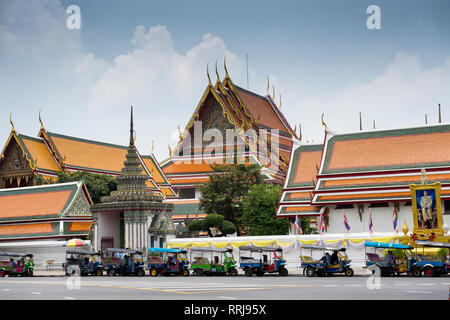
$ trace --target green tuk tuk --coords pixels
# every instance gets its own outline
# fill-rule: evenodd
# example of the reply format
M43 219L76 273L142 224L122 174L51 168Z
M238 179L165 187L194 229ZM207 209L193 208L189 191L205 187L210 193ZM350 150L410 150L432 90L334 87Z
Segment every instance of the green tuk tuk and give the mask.
M238 272L236 266L236 262L234 258L232 249L220 248L213 249L211 248L204 248L201 247L197 248L191 248L191 268L196 276L200 276L204 274L209 275L224 275L237 276Z
M29 276L29 277L33 276L34 263L33 258L33 254L29 254L10 252L0 252L0 257L6 257L10 259L2 259L0 262L0 277L4 277L5 275L14 276ZM13 258L17 258L16 260Z

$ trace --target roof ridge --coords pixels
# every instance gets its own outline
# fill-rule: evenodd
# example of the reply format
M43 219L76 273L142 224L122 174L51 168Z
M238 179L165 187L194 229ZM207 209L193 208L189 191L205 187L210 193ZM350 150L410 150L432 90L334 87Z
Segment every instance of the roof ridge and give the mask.
M112 143L99 141L76 137L47 131L47 134L51 137L65 138L69 140L73 140L79 142L92 143L94 144L106 146L119 148L124 149L128 149L128 146L124 145L114 144Z
M32 186L19 187L11 188L0 189L0 193L4 193L14 191L24 191L38 189L42 189L49 188L49 189L53 188L57 188L65 186L73 185L77 185L77 188L81 186L82 181L72 181L74 182L69 182L52 184L48 184Z

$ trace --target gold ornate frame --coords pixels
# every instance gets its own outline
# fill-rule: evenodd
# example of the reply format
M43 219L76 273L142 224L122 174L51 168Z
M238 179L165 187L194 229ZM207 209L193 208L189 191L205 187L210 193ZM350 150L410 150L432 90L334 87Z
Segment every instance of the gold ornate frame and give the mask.
M419 235L430 235L433 233L437 235L443 235L442 218L442 210L440 194L441 188L441 182L436 182L432 184L422 184L420 185L412 184L409 186L411 194L412 208L414 228L413 233ZM431 229L419 229L418 222L417 194L418 190L434 190L435 193L437 222L438 225L437 228Z

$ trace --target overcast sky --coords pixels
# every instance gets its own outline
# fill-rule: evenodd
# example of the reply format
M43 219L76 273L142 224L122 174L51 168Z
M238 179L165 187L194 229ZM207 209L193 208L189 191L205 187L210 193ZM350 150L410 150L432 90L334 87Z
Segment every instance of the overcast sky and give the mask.
M232 79L237 85L247 88L246 55L249 61L249 89L264 96L268 75L275 87L277 103L282 94L282 110L292 127L301 123L305 140L321 143L324 137L320 117L323 112L329 128L337 132L359 131L359 112L363 113L363 128L370 130L375 119L377 129L424 125L424 116L428 113L428 123L437 123L437 104L441 102L444 123L450 121L450 1L273 1L229 0L225 2L196 0L170 1L92 1L60 0L20 1L0 0L0 140L5 142L10 131L9 116L11 112L17 132L35 136L39 130L38 113L40 109L46 130L68 135L124 145L128 144L129 108L134 107L137 146L142 154L150 153L153 139L155 143L155 154L160 161L168 157L168 144L176 145L178 124L184 129L207 85L206 64L210 63L211 80L215 81L214 62L219 60L219 74L223 77L223 57L227 55L227 65ZM66 8L74 4L80 6L82 23L80 30L68 30ZM381 11L381 29L369 30L366 24L368 17L367 6L377 4Z

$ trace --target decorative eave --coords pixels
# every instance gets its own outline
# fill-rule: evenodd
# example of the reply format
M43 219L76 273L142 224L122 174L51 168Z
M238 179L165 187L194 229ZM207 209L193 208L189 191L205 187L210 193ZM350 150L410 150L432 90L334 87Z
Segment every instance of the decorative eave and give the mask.
M14 127L13 126L10 134L0 156L0 159L3 160L6 149L12 140L14 139L20 148L25 158L29 164L31 169L35 173L37 167L34 160L31 157L31 156L26 148L26 147L21 140Z

